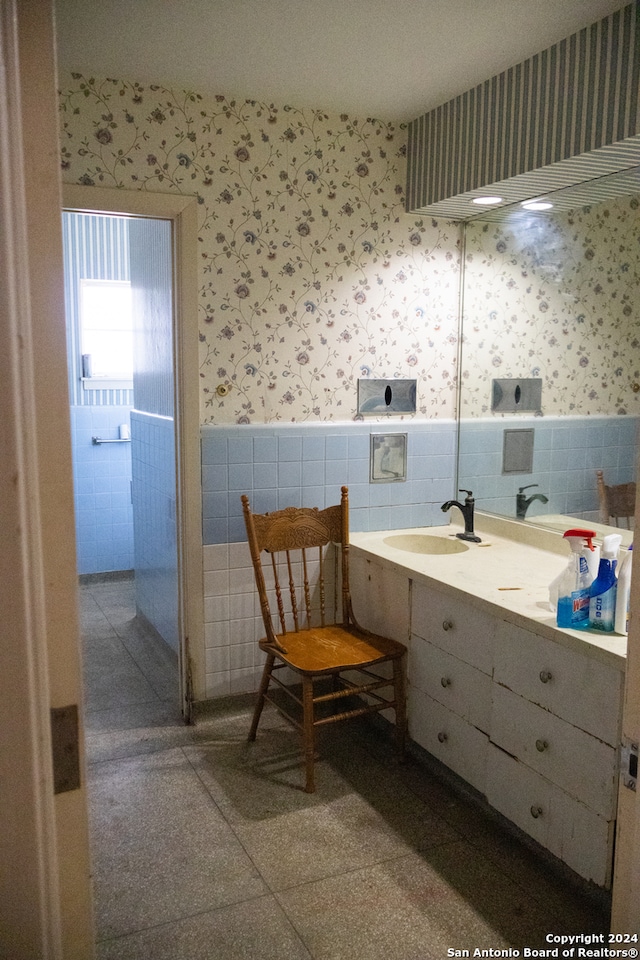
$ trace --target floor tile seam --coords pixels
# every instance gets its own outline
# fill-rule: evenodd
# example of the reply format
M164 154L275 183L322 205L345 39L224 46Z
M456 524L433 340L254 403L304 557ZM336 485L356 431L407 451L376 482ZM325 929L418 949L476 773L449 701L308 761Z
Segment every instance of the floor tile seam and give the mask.
M101 601L101 600L95 597L95 603L106 618L111 622L111 618L115 615L115 610L118 610L118 617L121 619L122 612L126 610L128 614L132 609L133 612L129 619L134 619L136 615L135 604L132 602L117 602L117 603Z
M127 630L123 628L123 624L113 625L114 631L120 640L124 643L125 641L133 644L141 640L148 643L153 655L147 655L145 659L152 660L155 655L155 662L167 667L177 670L179 658L177 653L167 642L162 636L152 634L142 628L138 631L137 627L138 636L131 636ZM166 650L160 645L164 644Z
M279 887L273 891L277 899L282 894L286 894L296 890L341 877L346 877L350 875L373 869L411 857L421 856L422 851L414 849L373 860L367 863L334 872L327 873L323 876L306 880L283 887Z
M89 715L100 718L100 715L104 715L118 711L135 709L137 707L145 708L149 703L155 703L155 700L139 700L135 702L127 704L119 704L115 706L111 706L96 708L84 707L84 712L85 716Z
M360 869L365 869L369 866L374 866L413 855L420 855L428 849L439 850L448 845L466 843L466 838L454 830L455 836L449 839L444 839L430 843L428 847L408 847L406 851L389 856L373 859L370 863L349 869L329 873L324 877L284 887L274 887L263 873L243 840L240 830L226 814L224 806L219 805L210 792L204 780L200 775L196 767L192 764L197 776L201 779L204 788L214 804L240 844L264 883L273 894L323 879L327 879L355 872ZM187 758L191 764L189 752L183 750Z
M212 795L199 771L190 758L188 748L193 747L193 744L176 744L171 749L178 750L186 761L190 771L195 777L197 783L205 795L227 825L249 859L252 865L269 890L269 892L272 892L269 884L265 881L245 846L240 839L236 830L225 814L224 811Z
M110 945L152 931L170 927L208 914L214 914L237 905L270 898L275 899L271 891L230 901L227 903L183 915L157 923L153 923L110 937L97 937L95 941L96 946ZM287 921L291 923L287 917Z
M151 687L156 698L160 699L155 688L154 690L149 680L144 671L139 664L135 657L125 643L122 637L116 633L116 637L120 643L134 667L149 686Z
M173 752L177 750L183 751L179 745L172 744L152 751L144 751L134 754L128 753L119 757L110 757L98 759L91 759L86 756L86 762L89 767L97 766L112 763L120 763L123 761L139 759L141 757L152 757L157 759L159 754Z
M94 710L89 703L85 703L84 710L85 717L87 717L107 711L115 709L126 709L137 706L142 706L150 704L156 705L162 702L155 691L151 690L152 695L147 699L143 699L137 698L133 701L122 703L117 703L115 706L101 707ZM89 699L88 695L85 699Z
M90 627L82 626L80 633L80 637L83 642L87 644L95 643L107 640L121 639L109 624L108 630L104 633L100 630L92 633Z
M129 752L116 756L111 756L99 758L91 758L87 756L86 761L89 767L100 763L115 762L143 757L150 757L155 756L170 749L176 749L176 744L169 746L162 746L157 749L148 749L137 752Z
M82 640L89 644L101 641L102 640L117 640L130 658L132 656L126 647L121 636L117 632L114 627L110 625L109 628L110 632L106 635L102 637L90 636L87 632L86 628L81 629L80 634Z
M80 607L78 611L81 622L88 622L89 624L93 621L105 621L111 625L109 618L105 614L103 610L97 605L90 607L87 604L84 608Z
M467 840L466 835L459 829L455 825L446 815L439 810L432 807L424 798L419 791L408 782L404 780L400 779L398 784L418 800L424 811L424 816L434 823L438 827L447 826L455 835L455 840ZM385 799L385 795L391 797L391 794L383 792L379 796L380 799ZM442 842L451 842L447 840Z
M189 752L182 747L180 748L193 770L210 800L234 836L252 865L261 880L271 895L275 895L276 892L255 861L250 851L240 835L234 823L227 815L224 808L217 802L209 790L205 781L197 768L192 762L189 756Z
M137 665L145 681L151 689L155 697L155 701L146 701L149 702L172 702L163 695L162 687L153 680L142 668L138 663ZM178 678L176 677L175 686L176 684L176 700L179 693L179 687Z
M133 643L137 640L149 641L150 646L157 658L156 662L163 668L178 670L179 657L177 653L167 642L164 638L147 630L144 625L138 624L135 630L140 634L137 638L130 636L127 628L132 621L137 621L137 614L125 624L121 621L114 623L109 622L116 635L123 644ZM166 650L159 646L159 642L166 646ZM151 660L151 656L143 658ZM133 657L135 655L129 651Z
M116 633L125 625L129 625L136 621L137 617L135 610L133 612L129 610L122 610L116 614L117 613L104 613L105 618Z
M127 646L125 642L128 638L124 638L117 636L120 640L140 672L159 698L162 699L156 683L151 678L149 674L142 664L151 658L143 658L142 662L136 656ZM176 674L175 678L176 696L179 699L179 680L177 672L177 663L176 665ZM167 679L169 671L173 665L168 664ZM160 663L160 669L164 671L165 669L164 665Z
M320 883L340 877L348 876L350 874L360 873L383 866L388 863L392 863L404 859L408 856L413 856L420 855L421 851L412 851L411 853L397 856L389 857L377 862L361 866L345 872L326 876L309 880L283 888L275 892L275 896L280 906L291 923L295 926L295 922L289 915L286 904L283 900L289 893ZM469 902L467 896L463 894L465 903ZM299 934L303 942L307 946L303 935ZM455 843L458 841L450 841L450 843Z
M273 896L287 921L288 922L311 959L311 960L315 960L316 954L313 952L311 944L308 943L303 932L299 927L294 918L289 915L289 913L276 892ZM299 884L298 887L304 886L306 884ZM297 889L293 887L289 889Z
M144 697L140 695L136 696L135 699L124 702L111 703L109 706L92 707L89 702L85 702L84 710L85 716L101 714L116 709L125 710L139 706L143 707L146 705L153 704L157 706L160 702L164 702L158 696L149 686L152 696ZM85 695L85 701L89 701L91 695ZM103 694L104 699L111 694Z

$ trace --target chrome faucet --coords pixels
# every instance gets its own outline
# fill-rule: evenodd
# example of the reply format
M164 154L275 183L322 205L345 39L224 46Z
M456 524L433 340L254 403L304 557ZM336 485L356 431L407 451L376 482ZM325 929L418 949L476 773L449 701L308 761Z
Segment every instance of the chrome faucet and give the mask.
M527 498L524 493L525 490L533 487L537 487L539 484L531 484L520 488L516 497L516 516L520 519L524 519L530 505L533 501L538 500L544 504L548 503L548 498L543 494L537 493Z
M457 507L462 513L464 520L465 528L463 533L457 533L456 536L460 539L477 543L481 542L481 538L474 533L474 506L475 502L472 491L462 489L459 491L467 494L464 504L454 500L449 500L442 504L441 509L445 513L453 506Z

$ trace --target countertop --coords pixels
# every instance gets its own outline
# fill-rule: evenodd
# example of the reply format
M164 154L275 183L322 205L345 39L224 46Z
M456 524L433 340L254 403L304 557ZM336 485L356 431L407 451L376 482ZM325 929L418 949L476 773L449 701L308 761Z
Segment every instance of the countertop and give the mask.
M463 595L464 599L509 622L582 653L587 652L596 659L624 670L628 637L592 630L558 629L548 603L548 585L566 566L569 555L567 545L557 533L527 528L528 543L521 542L522 524L476 515L476 532L481 538L481 544L463 542L467 549L460 553L446 554L415 553L400 549L386 541L397 535L420 535L455 540L462 527L453 523L445 526L356 533L350 535L351 549L376 560L383 567L406 574L411 579L420 581L454 597Z

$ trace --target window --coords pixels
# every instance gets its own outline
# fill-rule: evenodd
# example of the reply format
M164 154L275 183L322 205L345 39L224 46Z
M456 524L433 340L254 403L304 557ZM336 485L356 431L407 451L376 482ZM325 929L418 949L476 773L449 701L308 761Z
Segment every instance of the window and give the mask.
M80 302L79 306L80 322L81 350L83 358L83 378L131 382L133 378L133 318L131 285L129 281L96 280L82 279L80 283ZM95 384L84 384L90 389L95 388Z

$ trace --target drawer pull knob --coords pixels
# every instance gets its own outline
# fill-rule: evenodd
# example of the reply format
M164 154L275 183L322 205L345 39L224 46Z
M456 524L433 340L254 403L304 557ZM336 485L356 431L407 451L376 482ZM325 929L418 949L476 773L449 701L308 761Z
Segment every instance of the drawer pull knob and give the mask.
M443 688L447 688L451 685L451 681L450 678L443 676L440 681Z
M537 739L535 745L538 752L544 752L549 746L547 740Z
M540 681L543 683L548 683L552 678L551 672L547 670L542 670L539 675Z
M450 620L445 620L442 625L443 629L443 630L447 631L453 628L453 622Z
M440 743L444 743L446 742L448 738L446 732L442 731L440 731L437 736L437 738Z
M543 815L543 810L541 806L532 805L530 809L531 816L535 819L537 819Z

